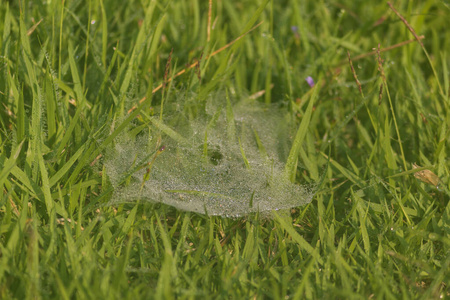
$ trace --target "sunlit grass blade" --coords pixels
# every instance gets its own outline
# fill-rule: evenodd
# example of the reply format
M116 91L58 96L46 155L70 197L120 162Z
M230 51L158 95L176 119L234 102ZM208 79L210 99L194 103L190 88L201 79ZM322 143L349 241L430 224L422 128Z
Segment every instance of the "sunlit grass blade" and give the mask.
M298 129L295 137L286 163L285 172L286 177L290 179L293 183L295 181L297 166L298 157L300 152L300 148L303 147L303 142L307 132L313 109L316 99L318 95L319 88L320 87L316 86L309 100L308 106L305 112L302 117L300 125Z

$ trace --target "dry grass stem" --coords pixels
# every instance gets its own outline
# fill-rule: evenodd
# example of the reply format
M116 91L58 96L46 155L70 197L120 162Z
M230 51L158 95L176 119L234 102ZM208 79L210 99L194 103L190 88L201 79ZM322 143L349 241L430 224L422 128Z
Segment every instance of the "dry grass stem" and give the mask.
M380 52L384 52L389 51L394 49L411 43L416 41L416 39L412 39L381 49L380 48ZM375 51L374 49L373 51L356 56L352 58L352 61L356 61L361 59L367 57L371 56L377 53L376 49ZM343 60L337 65L339 66L343 65L347 63L347 60ZM425 37L426 36L422 35L418 37L420 41L421 40L425 38Z
M249 33L254 30L258 27L264 22L262 21L256 25L246 32L234 40L222 47L212 53L208 56L205 58L208 59L216 55L221 52L225 50L241 39ZM187 71L195 67L199 64L199 61L196 61L196 62L188 66L174 75L173 77L167 79L167 80L166 84L170 82L172 80L183 74ZM164 87L164 83L162 83L151 91L153 92L151 93L155 93L159 90ZM137 108L137 104L130 109L128 110L128 114L135 110ZM139 102L139 104L143 103L147 98L148 97L143 97Z
M392 4L392 3L389 2L387 3L389 6L394 12L401 20L412 34L413 34L415 38L419 43L422 47L423 49L424 47L424 46L420 38L416 33L415 31L402 15L398 12Z
M359 91L361 95L363 95L362 88L361 84L357 77L357 75L353 66L351 58L350 53L351 52L347 51L348 60L350 65L351 70L357 85L358 85Z

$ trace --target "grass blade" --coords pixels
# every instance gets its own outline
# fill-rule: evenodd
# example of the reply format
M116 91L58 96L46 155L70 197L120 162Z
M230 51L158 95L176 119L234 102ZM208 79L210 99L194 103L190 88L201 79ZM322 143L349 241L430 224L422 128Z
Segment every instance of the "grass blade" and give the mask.
M317 84L309 100L309 104L303 116L299 127L294 140L286 164L285 169L285 173L286 177L290 179L293 182L295 182L296 171L297 167L297 162L300 151L308 129L315 101L318 95L319 88Z

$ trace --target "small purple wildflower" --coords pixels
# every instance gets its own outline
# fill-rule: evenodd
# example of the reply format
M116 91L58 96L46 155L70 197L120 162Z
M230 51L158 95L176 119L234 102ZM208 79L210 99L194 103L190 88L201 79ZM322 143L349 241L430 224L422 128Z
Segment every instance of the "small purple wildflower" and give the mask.
M298 33L298 27L296 26L291 26L291 31L294 33Z
M308 84L311 88L314 87L315 84L313 78L310 76L309 76L305 79Z

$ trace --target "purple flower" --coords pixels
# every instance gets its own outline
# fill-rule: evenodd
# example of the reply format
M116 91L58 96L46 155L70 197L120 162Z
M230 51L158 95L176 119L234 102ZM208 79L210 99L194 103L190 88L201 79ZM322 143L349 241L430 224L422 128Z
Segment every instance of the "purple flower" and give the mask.
M298 31L298 27L296 26L291 26L291 30L293 33L297 33Z
M314 87L315 84L313 78L310 76L309 76L305 79L308 84L311 88Z

